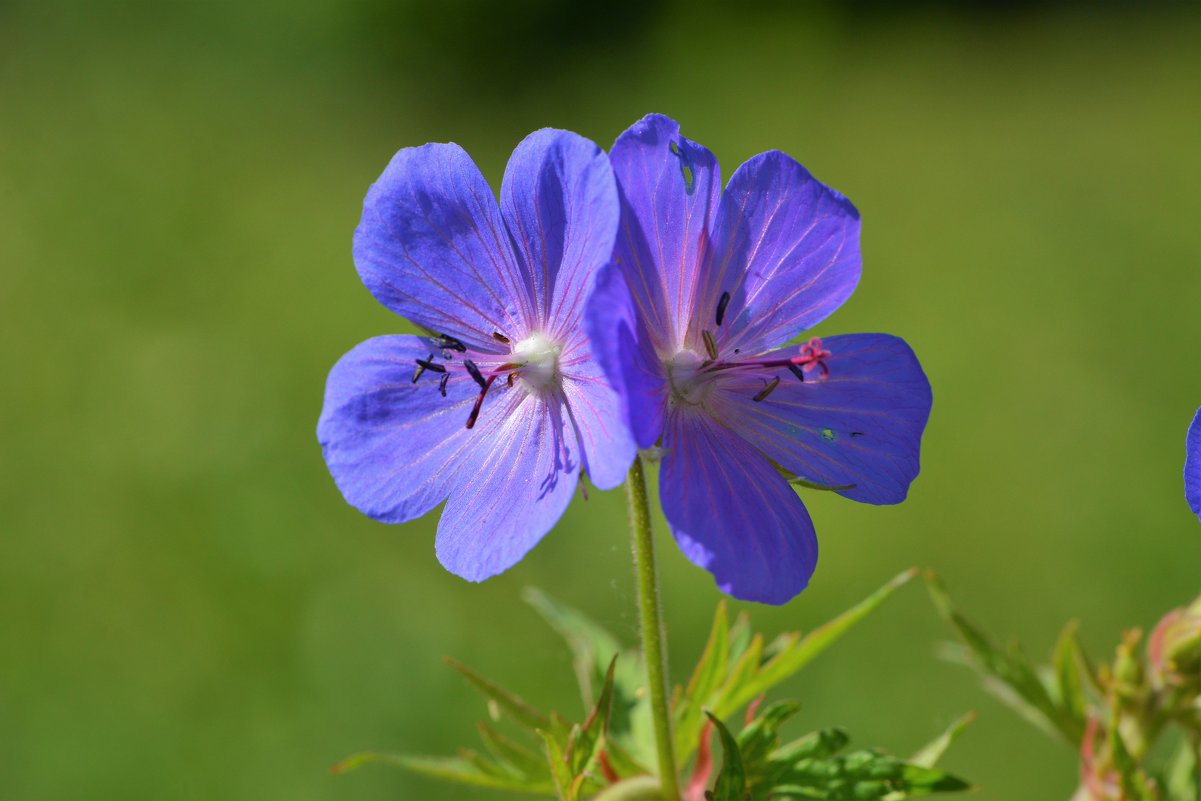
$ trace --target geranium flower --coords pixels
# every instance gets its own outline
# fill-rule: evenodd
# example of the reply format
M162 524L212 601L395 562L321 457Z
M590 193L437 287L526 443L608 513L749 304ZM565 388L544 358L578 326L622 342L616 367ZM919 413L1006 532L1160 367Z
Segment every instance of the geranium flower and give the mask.
M1190 508L1201 520L1201 409L1198 410L1186 436L1186 460L1184 469L1185 495Z
M817 543L810 517L789 481L872 504L900 503L919 470L919 444L931 405L930 387L914 354L901 339L879 333L808 339L799 346L785 344L838 308L852 293L860 276L859 215L848 199L814 179L800 164L781 152L764 152L740 166L722 192L718 163L707 149L681 136L674 120L650 114L619 137L610 154L624 207L614 263L601 272L588 312L588 326L600 363L622 398L623 410L639 448L662 444L660 493L663 511L678 543L688 559L712 572L720 589L740 599L781 604L805 588L817 561Z
M354 235L354 259L362 281L381 304L431 332L429 336L398 335L372 338L347 353L330 372L317 434L329 469L347 501L374 519L396 524L422 516L446 500L436 539L437 558L450 571L475 582L500 573L519 561L555 523L567 507L582 473L602 490L620 484L633 459L634 445L618 419L619 400L604 380L581 324L585 301L601 265L611 257L620 214L608 158L595 144L573 133L546 129L530 134L511 155L501 187L500 203L466 152L455 144L431 144L399 151L366 196L362 219Z

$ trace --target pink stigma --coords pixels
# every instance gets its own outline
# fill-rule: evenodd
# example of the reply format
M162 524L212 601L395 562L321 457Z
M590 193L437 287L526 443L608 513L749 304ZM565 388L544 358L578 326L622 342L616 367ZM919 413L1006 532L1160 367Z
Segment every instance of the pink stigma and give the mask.
M800 347L800 353L789 360L793 365L799 365L806 373L811 372L816 368L820 370L821 378L827 378L829 374L829 368L825 360L832 355L830 351L826 350L820 338L814 337Z

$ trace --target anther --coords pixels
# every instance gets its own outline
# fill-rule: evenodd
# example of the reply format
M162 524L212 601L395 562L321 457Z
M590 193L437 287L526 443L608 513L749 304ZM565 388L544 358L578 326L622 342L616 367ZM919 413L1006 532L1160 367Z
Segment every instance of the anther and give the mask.
M718 302L716 310L716 325L721 327L726 310L731 297L729 291L723 291Z
M411 383L415 384L426 369L421 360L417 360L418 366L413 375Z
M515 373L510 372L507 377L506 381L507 387L511 388L514 384L515 377Z
M447 397L447 386L449 378L450 377L448 373L444 373L441 377L439 383L439 391L442 397Z
M779 385L780 381L779 376L774 376L768 384L758 393L753 397L753 401L760 402L767 398L775 388Z
M415 360L419 367L419 371L428 370L440 373L446 373L446 369L444 366L432 361L434 354L430 354L425 360L419 359Z
M493 332L492 337L496 340L504 344L510 344L511 340L507 337L499 332Z
M706 350L711 360L717 360L718 356L718 352L716 343L712 333L707 330L702 330L702 336Z
M446 334L440 334L435 337L432 337L430 341L436 347L461 352L467 352L467 346L461 341L456 338Z
M463 365L473 379L482 389L486 389L488 385L480 371L473 361L465 358Z
M796 378L802 382L806 381L805 380L804 373L802 369L797 365L793 363L789 362L788 368Z

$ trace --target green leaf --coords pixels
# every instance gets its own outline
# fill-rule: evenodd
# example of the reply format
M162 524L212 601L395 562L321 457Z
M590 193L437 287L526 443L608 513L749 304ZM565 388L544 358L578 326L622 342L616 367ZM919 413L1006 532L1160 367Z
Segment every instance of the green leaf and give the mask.
M1070 621L1061 632L1053 653L1052 663L1054 679L1052 685L1055 689L1059 706L1070 720L1074 721L1077 729L1076 740L1082 737L1087 715L1087 700L1085 688L1086 676L1090 671L1085 656L1076 636L1078 625L1076 621Z
M783 642L774 656L760 668L755 676L744 682L730 683L732 692L721 704L715 704L715 710L720 714L729 714L796 673L876 609L899 588L916 576L916 570L910 569L900 574L847 611L798 640Z
M613 700L610 705L608 736L611 745L617 745L631 766L654 761L654 743L649 704L645 691L646 684L645 669L639 653L631 649L622 649L617 638L581 612L558 602L536 588L526 588L524 598L567 642L573 654L573 662L585 709L590 710L594 707L598 690L604 682L609 665L615 654L621 655L614 676ZM627 771L614 763L615 768L621 776L635 775L642 770Z
M1147 776L1140 768L1128 749L1117 725L1119 714L1111 714L1107 733L1113 764L1117 772L1124 801L1158 801L1157 795Z
M769 755L769 761L790 765L801 760L809 759L824 760L834 755L849 743L849 735L842 728L833 727L812 732L778 748Z
M542 738L555 793L561 801L572 801L571 792L572 794L573 777L569 768L563 748L554 733L539 729L538 734Z
M594 797L591 801L662 801L663 797L658 778L650 776L637 776L616 783L607 787Z
M970 711L953 722L947 728L940 736L923 747L910 758L909 762L914 765L923 767L932 768L940 760L947 750L969 725L974 722L977 716L974 711Z
M1057 704L1019 646L1014 642L1004 652L958 612L937 576L931 572L926 575L928 592L939 614L956 630L972 657L970 663L986 677L985 688L1039 728L1074 747L1078 746L1083 728L1070 712Z
M1166 775L1162 783L1167 791L1167 798L1171 801L1200 801L1201 775L1197 769L1197 744L1188 737L1180 740L1166 768Z
M613 694L615 669L619 657L614 654L607 670L600 698L584 724L578 730L578 735L572 739L568 754L570 768L574 777L579 777L590 767L598 752L607 726Z
M550 718L517 696L505 690L479 674L454 660L446 656L445 661L448 665L466 678L470 683L502 709L509 712L516 720L531 729L543 729L552 726Z
M596 688L602 684L609 665L614 656L623 650L615 636L581 612L556 601L537 588L527 587L521 595L567 643L573 654L577 678L586 709L596 704Z
M962 779L938 770L926 767L914 765L905 765L902 770L899 783L899 789L909 795L922 795L943 792L957 792L971 789L972 785Z
M780 744L778 731L781 725L800 711L801 703L794 701L785 701L772 704L738 733L737 742L746 772L752 774L761 763L766 762L769 754Z
M746 790L746 777L742 758L736 741L719 718L706 711L706 715L712 722L718 733L723 755L722 767L718 775L711 796L711 801L744 801Z
M696 739L702 727L703 710L711 704L711 698L726 677L729 659L729 627L726 601L722 600L718 604L707 643L687 685L683 689L677 688L677 695L673 707L676 738L676 753L684 760L696 745Z
M729 661L734 662L738 661L749 646L752 638L752 632L748 615L744 612L740 612L738 616L730 627L728 636L729 648Z
M544 758L530 748L507 737L483 722L477 722L477 728L481 738L488 750L499 763L508 765L522 775L530 777L536 776L545 780L549 779Z
M429 757L370 752L351 756L334 767L334 772L343 773L366 764L380 763L402 768L411 772L452 782L495 789L554 796L556 788L547 781L536 782L527 781L501 773L483 771L474 760L462 757Z

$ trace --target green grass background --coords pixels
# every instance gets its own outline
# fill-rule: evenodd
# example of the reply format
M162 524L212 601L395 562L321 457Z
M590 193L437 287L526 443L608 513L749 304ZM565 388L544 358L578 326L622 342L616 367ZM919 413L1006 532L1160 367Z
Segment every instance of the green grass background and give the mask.
M919 476L905 505L877 509L806 491L824 550L812 588L785 608L746 607L765 631L814 627L908 565L935 567L973 618L1043 654L1066 619L1081 617L1085 644L1105 657L1124 627L1145 626L1201 590L1201 528L1181 498L1182 437L1201 396L1201 18L1196 6L1009 11L879 5L620 3L612 10L551 4L216 1L206 4L0 2L0 797L7 799L175 799L265 801L494 798L378 768L332 778L326 767L352 751L375 748L442 754L473 739L480 701L440 660L448 653L547 705L577 713L567 653L518 596L534 584L635 638L632 585L621 493L593 493L513 571L479 586L444 573L433 556L434 516L397 528L370 522L344 503L325 470L314 434L327 369L360 339L405 328L359 285L349 253L363 193L398 147L451 139L465 146L496 186L512 145L538 126L569 127L605 145L647 111L665 112L716 153L726 172L762 149L783 148L853 200L863 213L864 277L855 297L816 333L883 331L903 335L920 355L936 394ZM1065 799L1075 786L1075 758L981 693L972 675L933 656L946 633L919 588L910 587L783 690L806 703L797 728L845 724L857 741L907 754L968 708L981 716L944 764L982 785L979 801ZM659 520L663 589L676 680L698 653L718 593L677 551Z

